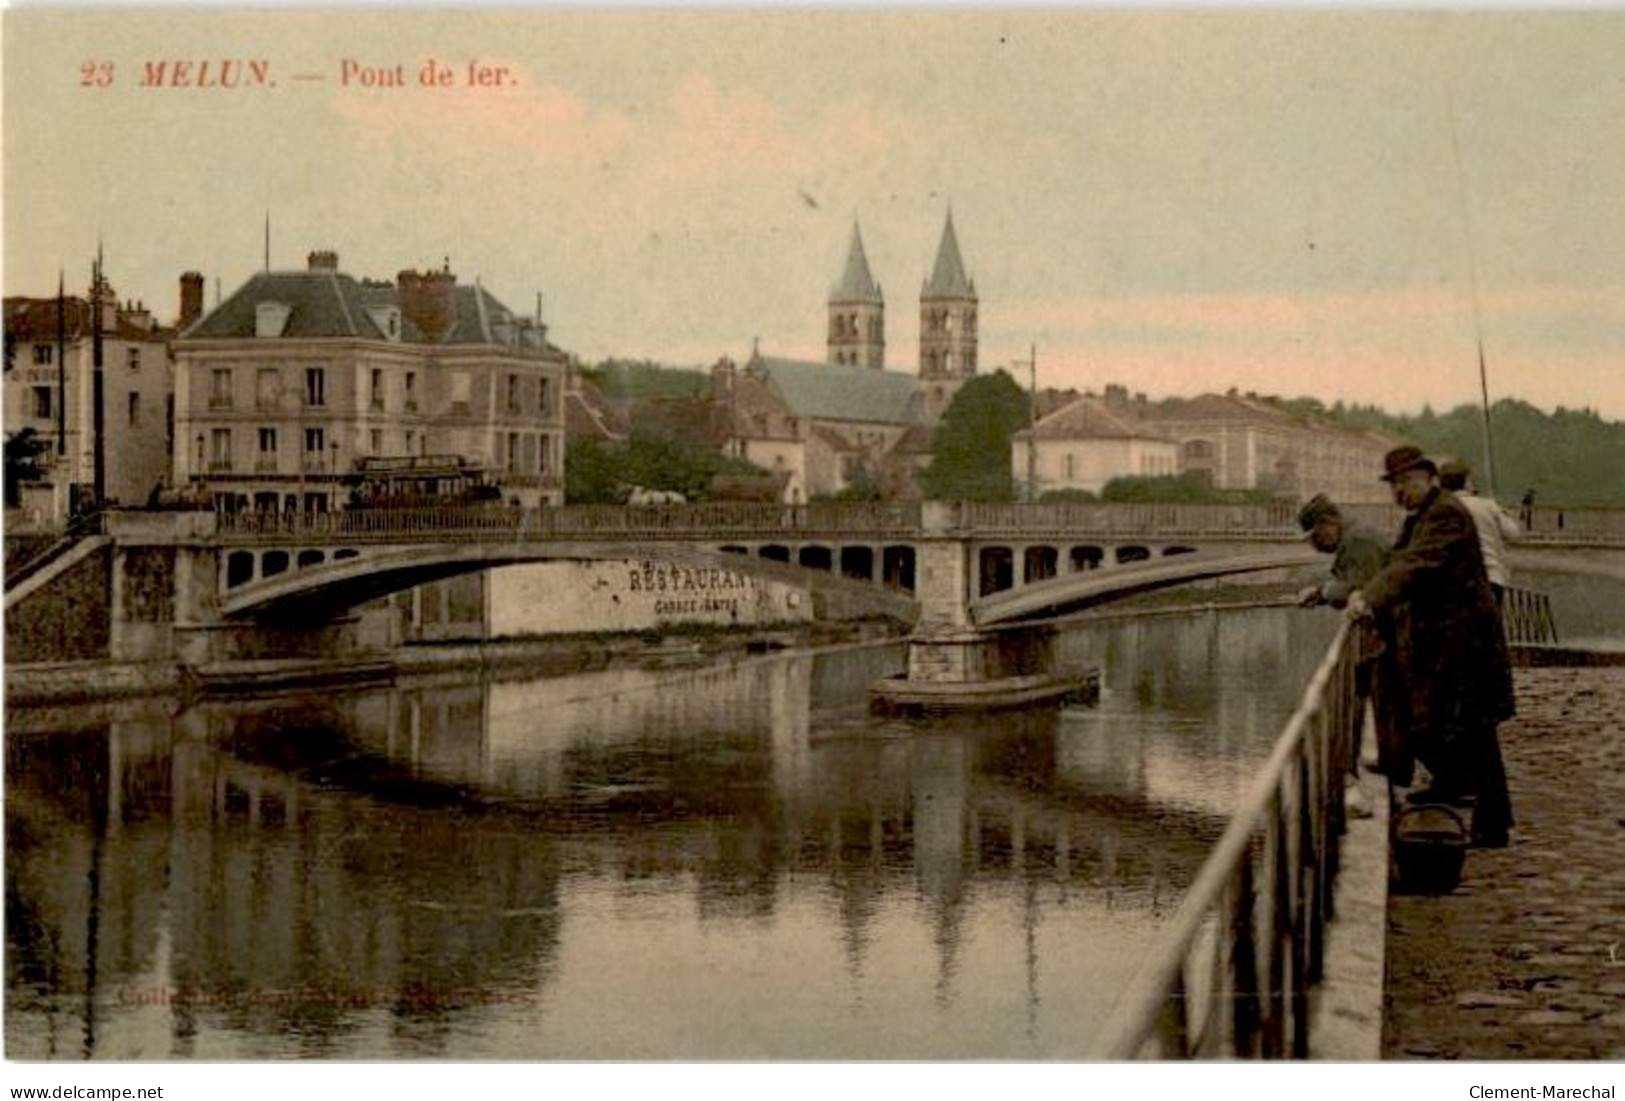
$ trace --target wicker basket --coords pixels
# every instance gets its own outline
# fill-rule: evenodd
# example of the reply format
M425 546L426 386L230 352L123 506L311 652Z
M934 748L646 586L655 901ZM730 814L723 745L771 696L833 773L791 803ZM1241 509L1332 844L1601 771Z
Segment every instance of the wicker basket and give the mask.
M1402 809L1393 821L1393 850L1396 864L1398 888L1404 893L1423 894L1447 894L1458 885L1470 837L1468 828L1459 811L1445 804L1419 804Z

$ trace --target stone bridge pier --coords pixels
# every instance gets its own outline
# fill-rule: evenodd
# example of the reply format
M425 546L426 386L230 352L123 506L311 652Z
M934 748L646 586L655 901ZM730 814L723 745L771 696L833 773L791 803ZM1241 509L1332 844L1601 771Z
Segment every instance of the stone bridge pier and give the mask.
M968 684L1053 673L1052 646L1053 630L1044 626L986 632L975 627L969 605L982 587L978 546L954 529L960 511L953 503L924 502L922 506L922 535L916 545L916 597L921 611L908 645L907 679L914 684Z
M245 623L226 619L221 608L221 576L225 551L214 543L217 514L205 511L126 511L107 513L107 532L113 539L111 570L109 657L116 662L171 661L194 668L222 660L282 657L319 658L347 656L358 649L355 615L342 615L327 621L260 619Z

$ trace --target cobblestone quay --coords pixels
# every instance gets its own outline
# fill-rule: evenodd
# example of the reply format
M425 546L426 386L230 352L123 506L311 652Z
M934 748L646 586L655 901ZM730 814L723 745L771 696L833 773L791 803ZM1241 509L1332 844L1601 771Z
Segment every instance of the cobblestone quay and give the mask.
M1625 1059L1625 666L1586 668L1538 668L1517 670L1518 716L1501 729L1517 824L1509 849L1469 852L1461 886L1448 897L1390 896L1384 1054L1387 1059Z

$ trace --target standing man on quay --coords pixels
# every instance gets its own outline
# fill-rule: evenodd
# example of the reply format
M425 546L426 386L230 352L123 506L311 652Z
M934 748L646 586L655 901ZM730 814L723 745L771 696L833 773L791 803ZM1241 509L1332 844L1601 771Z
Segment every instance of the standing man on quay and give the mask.
M1370 530L1346 520L1337 505L1324 494L1317 494L1300 509L1297 520L1315 550L1334 555L1328 579L1300 590L1297 603L1304 607L1327 605L1341 610L1353 592L1371 580L1388 560L1387 541ZM1412 769L1410 758L1405 754L1393 707L1393 676L1382 669L1389 646L1375 618L1356 624L1356 690L1371 707L1378 740L1379 770L1400 786L1409 785ZM1351 775L1358 777L1359 738L1351 746ZM1351 797L1350 810L1358 814L1364 796Z
M1432 787L1413 794L1412 801L1461 802L1468 793L1477 795L1472 824L1473 842L1480 847L1504 847L1513 820L1496 726L1515 712L1510 662L1472 517L1458 499L1438 484L1436 465L1415 447L1402 446L1386 454L1384 479L1392 484L1395 498L1409 512L1387 564L1347 600L1349 616L1388 615L1394 623L1395 667L1406 712L1406 741L1432 775Z
M1504 607L1504 592L1510 581L1510 572L1506 562L1506 543L1522 534L1519 525L1494 499L1480 496L1472 482L1470 468L1459 462L1446 462L1440 467L1439 479L1443 488L1455 494L1472 516L1479 541L1487 576L1499 610Z

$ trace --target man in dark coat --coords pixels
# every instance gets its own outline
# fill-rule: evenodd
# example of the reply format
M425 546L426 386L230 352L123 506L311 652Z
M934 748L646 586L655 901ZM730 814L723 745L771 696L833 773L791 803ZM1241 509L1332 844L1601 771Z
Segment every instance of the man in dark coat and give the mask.
M1401 680L1409 744L1433 776L1433 786L1417 797L1432 801L1458 801L1464 794L1477 793L1472 825L1475 844L1503 846L1513 821L1496 727L1515 712L1509 657L1470 513L1453 495L1438 486L1436 466L1415 447L1399 447L1385 456L1386 479L1408 514L1387 564L1348 600L1349 615L1388 614L1394 619L1395 667Z

